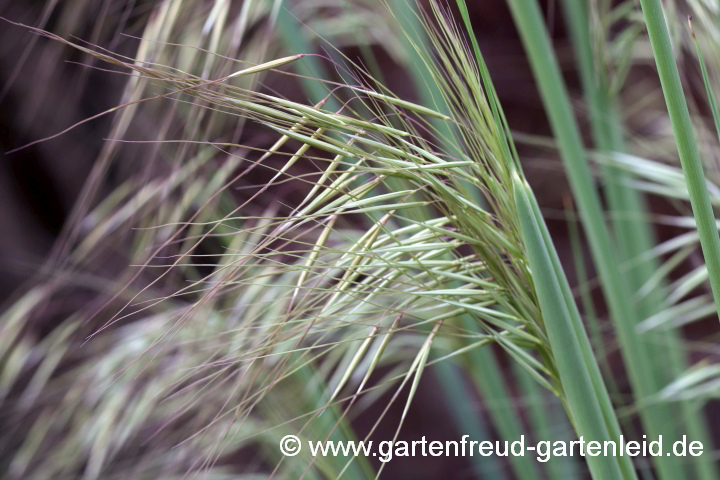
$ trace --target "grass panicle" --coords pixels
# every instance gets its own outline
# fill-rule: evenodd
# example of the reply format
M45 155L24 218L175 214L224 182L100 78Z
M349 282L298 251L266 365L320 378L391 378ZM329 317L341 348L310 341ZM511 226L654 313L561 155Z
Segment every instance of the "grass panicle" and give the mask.
M8 478L258 478L377 478L391 469L363 456L283 456L276 446L289 433L305 441L401 438L429 381L443 389L459 431L478 440L559 437L603 441L634 433L613 405L567 277L534 194L524 175L514 139L530 140L511 131L471 22L470 5L458 0L459 20L442 0L417 9L404 0L347 2L337 10L322 2L245 1L239 9L224 0L209 3L172 0L154 5L134 57L31 27L25 29L129 75L117 106L80 123L113 113L111 136L41 277L0 316L0 400L8 414ZM637 411L649 436L679 431L661 426L678 401L690 435L703 436L702 416L687 409L711 398L718 367L704 363L687 370L681 354L662 375L649 337L681 349L673 329L701 317L714 303L709 295L693 296L693 290L716 275L709 261L671 283L665 280L717 226L711 216L650 217L642 197L647 192L696 205L698 192L675 166L648 158L624 145L621 102L614 101L635 59L630 48L613 60L612 75L595 62L595 46L582 26L598 20L606 33L632 16L633 8L608 9L590 20L590 4L565 2L593 127L598 163L607 181L610 211L637 215L641 222L613 219L610 234L578 126L537 2L509 0L567 171L630 376ZM554 459L547 465L527 455L506 462L472 459L475 472L523 479L583 475L579 459ZM372 48L380 43L406 67L417 89L414 101L386 86ZM40 339L31 323L75 288L93 298ZM141 163L107 198L99 199L102 181L124 148L149 148ZM637 479L631 457L585 457L594 479ZM653 461L660 478L682 478L691 469L704 479L713 478L709 464L663 457ZM650 221L664 221L688 232L656 245ZM315 54L312 34L328 45L358 46L359 61L330 46ZM293 79L303 87L300 97L287 98L271 87ZM707 206L720 205L720 189L702 179ZM625 46L639 40L635 21L614 41ZM159 128L138 138L136 129L150 118ZM682 167L697 156L686 137ZM128 259L129 269L108 265L107 257ZM489 412L485 416L472 405L477 392ZM257 461L249 470L242 460L249 451ZM660 68L661 78L672 71L674 60ZM667 55L663 38L654 55ZM556 146L552 140L533 138L539 144ZM363 429L353 428L372 411Z

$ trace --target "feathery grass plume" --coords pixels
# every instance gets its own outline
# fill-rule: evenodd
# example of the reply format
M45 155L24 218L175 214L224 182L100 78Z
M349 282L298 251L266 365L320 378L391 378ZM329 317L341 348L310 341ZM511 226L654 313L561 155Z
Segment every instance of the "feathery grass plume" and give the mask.
M522 410L508 405L506 400L512 396L508 373L504 371L495 354L489 349L475 349L463 357L463 362L473 382L486 404L491 421L502 439L512 441L523 434L524 428L521 422ZM397 11L395 16L406 32L413 60L410 69L414 76L416 89L420 90L420 96L426 105L436 105L441 112L448 113L446 99L440 87L438 71L434 66L435 59L428 57L427 52L439 49L433 48L433 38L426 33L431 29L430 25L441 24L447 29L447 20L435 9L435 18L424 18L414 12L409 1L395 0L390 7ZM438 143L452 152L456 151L452 145L457 145L457 138L449 124L438 119L433 121L433 125L437 130ZM510 462L513 470L519 477L538 476L537 469L534 464L521 457L511 457ZM535 418L547 416L546 405L540 402L527 402L527 406ZM479 205L485 205L485 200L480 190L471 184L465 184L466 188ZM466 315L460 318L461 325L470 331L477 331L482 328L470 317ZM470 38L475 41L466 8L459 4L465 28ZM521 383L516 386L523 398L529 397L538 398L537 393L526 388L527 383ZM465 419L459 431L471 433ZM448 369L440 370L444 365L438 365L438 377L442 377ZM551 469L562 464L564 459L559 459L550 465ZM455 58L449 58L450 63L458 63ZM554 398L544 398L551 403ZM474 438L483 438L477 435L470 435ZM483 469L487 459L483 459ZM475 71L468 74L475 75Z
M118 278L101 284L93 274L75 277L113 300L80 315L31 354L30 335L22 330L34 307L62 293L52 281L35 288L3 316L1 342L7 342L1 385L16 431L27 428L31 433L8 449L14 453L9 470L16 479L79 475L88 478L217 478L271 474L275 478L372 478L380 474L364 457L281 456L276 443L288 433L306 440L357 438L349 419L375 402L384 404L365 438L371 438L383 422L398 437L427 370L493 343L501 347L532 379L562 400L578 436L617 440L620 429L567 282L537 204L524 179L505 117L474 37L471 52L462 32L438 2L431 2L434 25L423 23L435 52L416 50L445 99L447 112L401 99L357 68L353 86L323 81L329 95L310 106L261 89L251 78L259 74L290 75L286 70L312 57L278 55L279 60L254 59L250 67L240 70L193 55L180 68L168 58L130 59L33 30L132 73L130 95L115 112L150 106L182 117L185 136L174 142L166 129L158 140L173 147L172 174L155 178L138 177L85 215L75 239L65 243L67 270L78 271L112 244L127 245L136 265ZM256 122L277 140L268 148L239 144L239 133L227 134L234 121ZM636 478L629 458L589 459L594 478ZM217 1L208 15L203 38L216 47L227 43L220 26L230 15L227 2ZM261 204L289 181L308 192L290 206L277 199ZM525 478L541 477L543 468L528 457L512 465ZM269 171L269 180L259 186L250 184L245 175L257 168ZM163 3L161 20L177 20L179 2ZM229 193L233 188L256 190L242 201ZM235 27L244 32L249 11L242 10ZM243 459L247 453L261 460L254 472ZM402 402L401 418L389 418L390 407ZM126 131L120 127L111 145L120 146ZM437 122L458 133L455 139L443 134ZM481 191L488 205L478 204L472 189ZM82 324L94 315L102 319L101 326ZM35 372L28 386L22 382L21 373ZM428 215L419 219L410 213L419 207ZM468 316L476 323L471 330L462 320ZM125 238L126 225L139 227ZM137 86L161 91L151 96ZM72 349L90 335L84 349ZM467 7L459 2L467 26ZM665 397L677 397L677 385Z
M444 394L450 404L454 405L452 417L455 421L455 430L480 441L491 440L492 436L485 426L482 412L470 408L475 389L480 392L488 409L491 420L503 439L513 440L521 434L519 415L515 410L507 409L504 401L509 395L499 363L490 349L474 349L461 359L465 365L460 368L446 362L438 364L434 369L434 376L443 386ZM417 4L403 0L396 0L385 5L404 33L404 50L408 53L405 66L411 75L416 93L422 104L434 106L441 114L449 113L443 97L421 55L432 48L424 25L423 13ZM437 132L438 147L452 151L457 139L453 131L455 125L440 118L433 118L432 123ZM480 476L492 471L495 476L505 473L500 460L493 457L473 456L472 461ZM470 315L463 315L458 321L462 327L471 332L479 333L483 330ZM513 457L510 463L519 476L525 471L534 473L526 460ZM428 206L412 215L415 220L433 218L432 207ZM467 189L473 193L476 204L485 205L480 190L469 184ZM393 189L404 188L391 179L388 186ZM472 372L470 385L466 382L464 377L467 372ZM463 284L457 279L452 285L459 287ZM460 340L457 345L461 347L467 344ZM463 399L458 405L458 399Z
M191 143L184 142L177 153L185 162L166 179L146 178L144 172L121 186L113 195L82 219L83 238L78 246L73 240L63 242L70 254L57 256L67 267L65 272L59 268L54 269L52 278L40 290L43 295L29 295L20 301L18 305L28 305L31 310L41 306L57 293L62 278L70 278L74 284L86 285L93 290L100 289L101 296L129 288L123 284L133 276L133 271L115 281L104 283L99 281L100 272L96 272L92 261L104 253L103 245L123 245L127 240L123 227L130 224L141 228L132 240L135 262L144 263L148 252L143 248L161 245L189 244L188 248L199 238L192 235L203 233L193 226L189 229L179 225L178 230L186 230L187 236L172 235L176 228L171 225L183 219L193 218L198 222L206 222L205 217L218 218L224 215L218 205L228 204L227 192L228 182L240 161L229 155L222 169L209 168L218 156L218 149L205 145L196 156L188 161L185 152L192 153ZM61 337L70 344L64 348L61 341L46 352L51 360L43 365L42 375L35 376L31 395L24 395L22 399L25 404L19 413L16 425L24 429L22 419L36 421L35 426L25 445L9 445L22 449L13 462L13 476L46 478L62 471L81 472L89 455L84 445L92 444L97 432L108 438L112 437L115 422L109 422L106 430L92 432L84 431L84 418L92 423L92 412L107 416L109 410L103 413L104 403L78 403L74 398L66 398L68 409L62 409L65 403L57 403L52 395L66 390L73 378L83 383L82 366L75 365L79 357L73 353L83 337L81 328L78 334ZM160 425L168 421L174 413L185 415L194 409L181 404L175 406L174 412L160 409L155 414L151 413L153 402L163 399L142 397L144 377L136 377L137 384L128 381L121 391L104 390L110 374L120 371L136 362L138 354L127 347L136 339L129 335L120 335L107 351L100 348L82 356L83 361L95 361L101 369L99 379L104 381L83 382L93 386L92 396L114 395L118 398L131 399L130 395L139 390L139 402L129 401L124 407L127 413ZM159 475L150 473L156 464L164 462L163 472L192 470L191 465L179 462L167 454L175 442L168 436L157 435L158 442L152 445L165 445L163 452L157 463L149 462L128 466L123 458L142 458L141 451L156 452L145 443L147 429L140 424L125 424L125 432L131 436L134 445L123 442L115 444L115 453L108 454L107 443L97 442L94 448L92 467L86 469L86 477L95 476L99 468L110 472L117 466L124 465L118 474L124 478L144 472L154 478ZM27 359L42 357L45 350L32 345L32 336L23 326L31 313L27 312L8 325L15 325L20 342L14 345L9 335L8 352L12 352L13 363L3 365L3 375L7 387L18 384L18 376L33 366ZM175 28L179 2L163 2L147 27L144 39L141 43L138 58L142 59L146 52L156 60L163 58L164 41L170 39L169 33ZM57 419L56 423L46 423L45 419L53 419L52 408L60 408L76 430L66 437L67 448L63 451L52 448L54 455L43 454L64 430L65 420ZM165 291L152 289L145 292L144 298L133 318L144 317L149 322L156 312L153 296L157 295L167 303L172 301ZM197 281L203 278L197 274L203 269L215 265L218 257L203 265L201 256L198 263L179 264L174 273ZM210 55L197 65L197 49L184 49L191 55L184 55L181 62L192 68L208 68L218 56ZM170 382L173 378L161 372L150 376L152 387L159 393L174 388ZM263 50L257 48L252 35L243 40L243 58L251 58ZM116 123L121 126L113 133L119 138L130 120L133 108L124 108ZM187 112L187 128L189 132L197 131L203 110L198 108L200 115L195 112ZM52 367L59 357L63 364L73 365L73 369L57 379ZM146 81L138 75L129 81L129 90L139 98L143 93L139 86ZM230 117L212 111L203 118L216 128L222 125L222 119ZM206 359L198 357L191 347L181 351L194 366L203 364ZM223 225L217 228L216 237L230 238L234 230ZM186 113L182 108L170 108L168 113L178 120L183 119ZM118 143L109 141L107 152L101 155L109 162ZM187 458L198 458L203 456L198 449L184 449ZM192 296L193 292L184 291L175 297L179 304ZM142 338L152 338L153 329L144 334L141 319L137 325ZM115 368L109 361L111 354L124 359ZM54 374L49 387L43 388L48 372ZM183 35L194 36L194 28L182 28ZM35 415L40 407L48 413L39 419ZM236 35L238 31L222 28L226 35ZM196 411L198 419L206 417L206 423L212 419ZM176 362L177 351L173 351L169 361ZM201 39L193 37L192 43L201 45ZM214 136L209 128L204 128L205 135ZM81 312L86 319L93 312ZM248 14L251 19L256 16L252 9ZM181 200L175 206L169 207L177 198ZM198 214L192 215L193 210L199 206ZM164 285L173 289L175 282ZM166 225L159 229L153 227L158 224ZM255 30L262 38L263 30ZM175 61L171 54L166 61ZM197 15L187 9L190 16ZM219 316L227 327L226 320ZM122 464L117 463L119 455ZM161 322L158 327L165 328Z
M515 411L508 411L505 400L511 396L508 386L507 373L503 374L495 357L491 351L487 349L474 350L468 357L468 370L472 371L472 376L486 400L497 408L491 410L493 417L493 422L502 436L507 439L517 438L524 430ZM471 42L475 58L482 77L488 86L488 94L491 98L491 107L495 121L500 129L508 127L498 106L497 96L491 82L470 21L468 9L464 1L458 1L457 4L466 30ZM532 418L545 418L548 414L547 409L552 407L552 400L547 405L530 401L528 405ZM527 471L527 465L514 456L513 461L514 471L521 477L536 475L531 471ZM522 398L535 398L539 396L531 386L529 382L522 382L518 385ZM569 464L573 461L566 462L562 459L555 459L548 467L552 475L559 469L567 470L572 468L563 464ZM530 378L530 375L519 372L520 378ZM542 433L536 432L537 438L543 438Z
M455 97L446 101L460 118L463 112L472 123L474 131L492 131L497 133L493 137L496 141L493 145L493 158L505 158L502 185L514 184L517 189L517 173L520 169L508 129L488 73L476 42L473 41L477 70L476 74L455 75L456 81L441 90L447 92L458 92ZM574 312L574 318L567 317L563 328L570 332L578 344L578 352L582 352L582 359L576 357L573 364L576 370L578 365L584 365L584 369L579 375L587 375L586 388L592 388L592 397L598 399L594 420L601 419L602 424L594 423L596 430L588 427L589 423L583 423L579 433L598 438L613 438L619 435L619 427L582 325L559 262L555 258L552 275L561 277L565 292L554 298L544 297L548 304L561 301L567 310ZM595 474L609 478L614 471L626 478L635 478L631 463L613 460L608 463L591 467ZM458 53L456 58L440 58L451 76L455 65L474 65L466 53L462 58ZM530 212L517 210L517 190L510 214L515 222L523 222ZM581 397L576 396L571 400L563 395L566 402L572 401L568 408L574 415L589 404L581 405ZM454 43L449 38L446 45L455 46L455 52L465 52L464 44L460 42ZM544 242L551 244L546 231L540 230ZM532 216L537 215L544 228L544 222L533 205ZM567 377L561 378L561 382L574 382L576 378ZM528 232L523 228L524 241L529 242ZM563 348L572 346L562 343L552 348ZM587 410L581 422L590 421ZM443 25L442 32L452 31L451 27ZM442 37L434 37L437 44L442 45ZM463 2L459 2L462 11L467 12ZM438 74L435 81L442 82L442 75ZM566 364L565 375L571 374ZM449 47L438 51L454 51ZM485 180L486 185L493 185L492 181ZM472 145L472 140L466 139L467 145ZM477 151L478 158L482 158L482 153ZM572 416L578 429L577 419ZM494 168L496 164L490 164L490 168ZM543 317L547 321L547 311Z
M518 325L513 314L492 309L503 289L478 275L487 268L476 253L435 260L468 244L482 242L448 226L455 218L444 216L398 228L395 219L404 209L449 198L465 216L478 217L497 249L512 245L492 223L490 215L456 194L452 183L471 176L459 168L473 164L466 160L441 159L411 132L398 134L389 126L332 113L233 86L156 66L141 65L77 46L104 59L165 83L175 96L183 94L217 108L267 124L289 139L305 143L276 174L277 178L289 171L290 164L305 159L308 145L336 156L332 161L325 159L329 169L348 158L357 161L339 174L322 175L329 183L310 183L318 188L286 218L268 219L262 229L251 226L256 215L238 215L236 207L220 221L189 223L202 237L235 224L247 225L229 238L231 253L222 256L213 270L171 296L154 299L110 320L112 324L130 314L180 301L177 309L167 311L145 330L138 319L131 324L133 333L158 330L158 335L139 335L144 341L127 353L119 351L114 363L99 363L100 372L126 371L113 385L130 389L132 370L142 373L165 406L178 412L163 422L179 421L190 412L198 433L187 439L174 438L200 462L173 463L167 455L156 454L152 463L135 465L138 472L152 472L159 468L196 471L211 470L229 444L236 445L238 432L249 437L258 411L278 411L263 407L289 383L283 381L308 365L320 363L320 371L337 372L338 352L369 338L390 339L395 330L407 331L411 346L414 342L412 331L427 322L439 326L467 310L507 332L493 335L517 337L531 343L539 342ZM89 454L87 476L96 477L127 444L95 443L94 453ZM363 233L339 230L334 219L380 211L383 215ZM414 182L414 189L367 197L384 179L394 175ZM185 374L183 365L173 364L172 377L151 368L180 347L184 359L197 367ZM221 386L229 387L234 394L200 414L197 409ZM435 332L416 353L415 389ZM193 254L193 245L169 264L173 269L202 268L203 264L184 263ZM103 434L107 437L132 403L123 402L117 415L109 417ZM242 317L213 313L236 303L248 306ZM429 110L395 98L387 102L393 109L406 108L424 114ZM319 415L312 415L302 434L318 438L326 434L316 431ZM213 333L205 323L192 322L194 314L217 318L218 333ZM175 433L166 426L153 436L153 445L168 445L164 432ZM404 374L375 382L374 388L394 379L409 378L415 366ZM476 334L473 348L492 340L492 336ZM140 300L148 289L129 295L128 307ZM464 288L442 289L448 281L461 279ZM148 408L148 398L141 397L145 412L140 419L159 412ZM288 469L296 469L307 457L284 462ZM423 200L409 199L423 189L434 191ZM305 238L319 228L326 231L315 240ZM340 392L348 377L347 370L335 387ZM328 461L318 461L315 467L327 472ZM351 371L362 362L351 361L345 369ZM217 343L224 337L230 342L222 350ZM278 66L286 60L266 63L263 68ZM509 268L496 260L497 272ZM82 454L66 457L82 463ZM185 306L182 297L197 298ZM113 410L97 408L99 416ZM276 425L287 425L287 417ZM172 227L176 220L161 226Z

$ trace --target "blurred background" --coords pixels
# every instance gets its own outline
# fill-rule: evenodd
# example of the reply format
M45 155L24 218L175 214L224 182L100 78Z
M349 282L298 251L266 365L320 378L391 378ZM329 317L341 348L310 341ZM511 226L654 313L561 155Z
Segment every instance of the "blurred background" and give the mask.
M157 100L103 115L78 125L63 134L12 153L6 152L45 138L118 105L162 92L150 83L129 79L127 72L16 24L0 22L0 140L4 154L0 167L0 292L6 324L0 388L0 468L6 478L83 478L163 478L163 471L137 467L144 477L119 473L149 452L180 441L208 419L181 418L172 435L151 436L170 414L137 413L140 422L112 413L99 414L101 399L79 414L49 408L55 401L72 402L58 390L88 387L104 376L120 373L146 346L137 344L96 371L91 366L118 338L101 333L84 345L84 339L110 321L127 300L114 294L119 283L136 292L152 283L144 301L167 296L214 266L210 264L160 277L151 268L138 275L127 265L144 263L148 252L173 233L142 228L187 218L223 184L239 172L232 160L217 150L207 156L196 144L169 142L174 139L209 139L246 145L243 155L259 157L251 148L269 149L277 137L251 122L193 110L177 101ZM176 66L204 78L218 78L237 69L231 59L258 62L297 53L315 53L342 61L341 53L358 62L401 98L424 103L428 85L419 85L415 54L394 22L412 26L414 5L391 1L397 20L376 0L181 0L2 0L0 15L13 22L40 28L80 44L91 44L127 57ZM630 392L582 233L577 233L569 190L525 53L506 3L499 1L469 2L472 22L525 167L578 298L585 295L594 302L603 367L613 380L618 401ZM499 348L490 354L498 369L482 388L464 373L452 391L433 369L424 378L400 438L459 439L461 421L490 438L503 438L503 432L527 433L537 427L535 404L548 405L546 425L558 439L571 434L559 402L546 392L530 387ZM631 52L615 64L629 147L636 155L676 163L673 139L644 30L627 35L625 24L614 33L626 35L611 54ZM386 478L517 478L524 467L507 458L476 460L442 457L397 459L385 466ZM267 75L246 86L301 102L316 103L326 94L303 76L345 81L340 72L318 56L290 69L298 76ZM273 171L257 168L244 177L217 203L250 201L252 212L288 211L305 197L310 186L298 181L286 182L253 199L253 186L267 182ZM590 126L560 1L540 2L582 127L590 143ZM692 362L717 359L718 320L710 314L679 329ZM229 479L234 471L264 479L273 466L263 445L252 445L221 457ZM690 101L700 115L709 116L698 66L686 56L687 44L677 53ZM368 432L390 392L380 393L376 402L365 402L351 421L359 437ZM566 461L555 470L537 470L546 478L585 478L585 465ZM662 217L688 208L658 195L649 202L653 214ZM715 445L720 445L718 400L703 404ZM703 260L697 253L686 256L672 273L671 281L692 272ZM122 444L104 448L104 428L122 428L122 418L128 427ZM57 431L43 432L45 415L78 415ZM655 229L659 242L681 235L684 229L658 221ZM209 237L195 252L197 264L204 254L223 250L218 240ZM118 389L136 389L153 370L147 366ZM192 454L178 448L177 471L192 466ZM717 175L717 149L706 149L710 172ZM113 323L112 329L132 329L137 315ZM678 19L692 8L671 2ZM169 257L184 248L181 241L162 252ZM381 425L378 435L392 437L393 425ZM578 276L577 259L584 260L587 270L583 279ZM388 415L399 418L404 404L396 403ZM296 165L292 174L299 177L310 166ZM140 318L161 315L150 308ZM711 138L710 123L700 138ZM279 169L284 159L268 160ZM85 379L77 385L65 377ZM492 397L502 391L510 397ZM205 50L225 55L212 57Z

